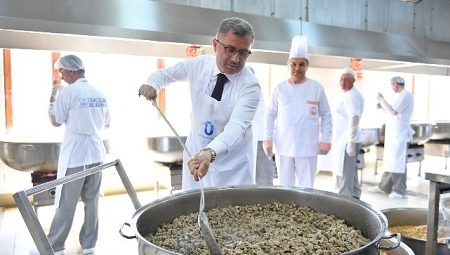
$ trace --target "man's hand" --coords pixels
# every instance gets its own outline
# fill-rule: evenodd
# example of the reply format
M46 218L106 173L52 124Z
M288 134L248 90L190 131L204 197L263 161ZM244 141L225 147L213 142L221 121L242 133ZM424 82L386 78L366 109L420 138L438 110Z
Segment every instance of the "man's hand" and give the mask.
M331 143L321 142L319 144L319 154L321 155L325 155L330 151L331 147Z
M355 156L356 154L356 144L352 142L348 142L350 143L347 143L346 147L346 151L349 156Z
M380 101L384 99L383 95L380 93L378 93L377 96L377 101Z
M271 160L272 160L273 154L273 149L272 151L273 145L273 141L271 140L264 140L263 143L263 149L267 157Z
M155 100L157 96L157 92L156 89L155 89L149 85L143 84L139 89L138 94L139 96L143 96L148 100Z
M50 103L54 103L55 102L58 95L60 91L63 87L62 86L57 84L58 83L53 82L53 85L50 99Z
M201 152L195 154L188 162L188 166L190 170L190 172L193 177L195 181L199 181L200 179L206 175L209 169L210 163L212 156L210 152L208 151L199 151Z

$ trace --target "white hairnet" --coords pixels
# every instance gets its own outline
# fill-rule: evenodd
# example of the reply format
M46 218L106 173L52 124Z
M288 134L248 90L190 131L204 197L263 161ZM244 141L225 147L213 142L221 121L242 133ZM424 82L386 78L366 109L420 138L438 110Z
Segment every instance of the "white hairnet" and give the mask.
M354 71L350 68L347 68L343 69L342 75L343 74L350 74L353 79L354 80L355 80L355 76Z
M392 78L391 81L391 82L395 82L399 84L399 85L403 85L405 84L405 80L401 77L400 76L396 76Z
M84 71L84 67L82 62L80 58L74 55L67 55L60 58L55 62L54 67L57 69L63 69L73 71L81 70L83 69Z

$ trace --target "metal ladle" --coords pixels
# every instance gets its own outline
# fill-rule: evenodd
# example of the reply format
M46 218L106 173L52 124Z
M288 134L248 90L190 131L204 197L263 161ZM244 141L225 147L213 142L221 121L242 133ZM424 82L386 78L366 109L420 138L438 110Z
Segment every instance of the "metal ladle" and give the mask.
M204 197L204 192L201 178L199 178L200 190L201 195L200 202L198 217L198 223L200 230L209 250L211 255L222 255L221 250L216 240L213 235L213 233L210 227L207 215L204 211L205 198ZM167 124L171 129L175 135L177 139L189 157L192 158L192 155L184 144L180 137L169 121L165 116L159 107L154 99L152 99L151 102L159 112Z

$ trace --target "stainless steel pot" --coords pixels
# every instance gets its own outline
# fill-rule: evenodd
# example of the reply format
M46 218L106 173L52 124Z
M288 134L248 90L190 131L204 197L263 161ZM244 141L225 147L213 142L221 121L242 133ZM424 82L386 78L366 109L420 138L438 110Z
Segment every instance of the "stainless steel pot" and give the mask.
M415 132L412 138L412 144L422 144L430 140L433 133L433 125L428 123L423 123L419 124L411 124L411 127L414 131ZM385 138L385 125L382 125L382 127L378 129L378 142L382 144L384 144Z
M432 139L440 140L443 139L450 139L450 122L448 121L438 121L440 122L436 122L436 123L433 127L433 134L431 138Z
M373 208L369 205L359 200L346 198L337 194L328 192L310 189L301 189L289 187L269 186L232 186L234 187L214 188L205 189L206 211L215 208L220 208L232 205L251 205L259 203L263 204L275 202L294 203L309 207L319 212L334 215L338 218L344 219L347 224L361 230L362 234L370 240L364 247L345 254L378 254L377 246L384 235L387 223L385 218L381 212ZM122 227L120 231L123 236L127 238L134 238L138 239L138 250L140 255L157 254L180 254L169 251L150 242L146 238L149 234L157 231L158 227L165 223L172 221L176 217L198 211L198 202L200 198L200 190L194 190L176 194L153 202L142 207L135 212L132 218L132 223L125 223ZM125 225L132 228L136 236L128 236L124 234Z
M362 141L361 143L362 147L368 147L372 145L374 145L378 143L378 128L362 128L361 131L361 137Z
M411 248L404 243L402 243L396 248L391 250L383 251L386 253L390 255L415 255ZM394 241L387 239L381 239L381 245L389 247L394 245L395 244Z
M427 208L392 208L388 209L382 210L383 214L387 217L389 227L390 226L397 226L412 225L410 226L427 225ZM411 248L416 255L425 255L426 241L416 239L403 236L401 236L401 241ZM446 244L439 244L438 242L437 253L439 255L450 254L450 250Z
M147 140L149 149L155 161L169 163L177 162L181 162L183 158L183 148L180 144L178 140L175 136L160 136L158 137L149 137ZM184 143L186 140L186 136L182 136L181 139Z
M57 170L57 166L60 148L60 143L56 142L22 142L4 141L0 141L0 158L6 165L15 170L26 172L32 172L36 171L47 172L53 172ZM109 152L109 141L104 139L104 144L107 152Z

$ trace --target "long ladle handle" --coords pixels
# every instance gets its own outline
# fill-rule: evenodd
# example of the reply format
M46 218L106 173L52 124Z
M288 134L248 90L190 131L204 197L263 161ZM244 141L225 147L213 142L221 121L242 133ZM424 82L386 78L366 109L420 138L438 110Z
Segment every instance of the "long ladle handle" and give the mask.
M184 143L181 139L177 132L166 117L159 107L154 99L151 99L152 104L153 104L163 118L167 124L171 129L175 135L181 145L186 153L188 154L189 158L192 158L192 155L187 148Z
M182 146L184 150L188 155L191 159L192 157L192 155L187 148L174 128L166 117L162 111L158 106L155 100L153 99L151 99L152 104L153 104L163 118L167 124L171 129L175 135L179 142ZM199 181L201 193L200 206L200 211L203 211L205 202L204 201L204 197L202 180L201 177Z

